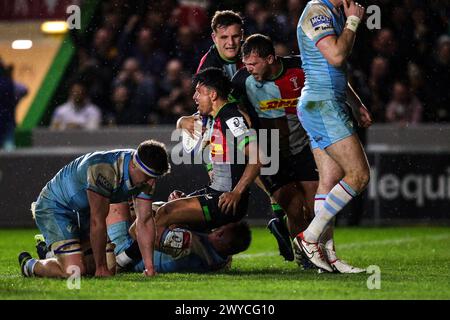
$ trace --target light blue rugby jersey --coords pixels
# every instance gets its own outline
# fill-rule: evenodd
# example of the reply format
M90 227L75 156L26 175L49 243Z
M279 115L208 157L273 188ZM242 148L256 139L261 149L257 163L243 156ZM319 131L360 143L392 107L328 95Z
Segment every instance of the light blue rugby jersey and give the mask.
M331 35L339 36L343 32L345 25L345 16L343 12L340 8L335 8L329 0L311 0L306 6L299 20L297 28L297 38L304 70L306 78L304 87L299 101L311 101L334 100L345 102L347 86L346 66L339 67L335 67L328 63L328 62L315 45L324 38Z
M50 180L42 191L41 196L57 202L61 205L72 211L84 212L89 210L89 204L87 196L87 190L91 190L110 199L110 203L116 203L123 202L133 195L138 195L143 198L148 199L152 199L149 190L142 193L143 190L133 187L130 179L128 167L135 151L134 149L117 149L117 150L93 152L79 157L65 166Z

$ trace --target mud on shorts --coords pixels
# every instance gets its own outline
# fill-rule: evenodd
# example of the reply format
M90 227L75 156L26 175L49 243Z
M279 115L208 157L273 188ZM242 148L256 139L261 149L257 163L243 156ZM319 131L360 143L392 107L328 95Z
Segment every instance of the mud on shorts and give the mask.
M298 116L302 125L306 131L310 139L312 149L319 148L323 150L329 146L343 139L352 135L355 131L349 108L342 102L335 100L325 100L321 101L300 101L298 108L297 107Z

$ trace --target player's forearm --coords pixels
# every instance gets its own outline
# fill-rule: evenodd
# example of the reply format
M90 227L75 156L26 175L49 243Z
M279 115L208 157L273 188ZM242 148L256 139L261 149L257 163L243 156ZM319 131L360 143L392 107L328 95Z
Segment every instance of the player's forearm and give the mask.
M241 194L247 190L251 184L251 183L255 181L256 177L259 176L260 172L262 166L259 160L257 164L247 164L247 165L241 178L238 183L233 190L233 191L237 192Z
M91 246L95 262L96 269L107 268L106 255L106 245L107 241L106 230L106 222L100 219L96 218L91 218L90 233L90 238Z
M155 226L154 221L152 217L148 217L148 218L144 220L142 219L138 219L136 225L136 236L139 246L140 251L144 262L145 268L149 270L154 269L153 260L153 256L155 241Z

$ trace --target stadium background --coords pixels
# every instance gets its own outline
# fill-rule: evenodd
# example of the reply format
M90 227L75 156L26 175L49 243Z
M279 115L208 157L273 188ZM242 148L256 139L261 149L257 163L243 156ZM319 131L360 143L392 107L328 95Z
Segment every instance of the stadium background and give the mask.
M277 1L210 1L206 0L174 1L43 1L14 1L0 0L0 38L1 77L10 78L27 89L27 94L10 105L1 101L0 124L4 128L12 127L10 114L15 115L15 144L9 139L0 153L0 227L33 226L28 207L45 183L66 163L80 154L93 150L135 146L141 141L150 137L163 141L171 148L170 135L179 116L191 114L195 110L190 79L200 60L211 44L209 20L216 9L232 9L241 12L244 18L246 35L258 32L269 35L276 42L277 54L298 54L295 28L306 1L299 0ZM450 5L448 1L361 1L364 5L377 4L381 9L381 30L360 29L350 63L350 80L374 115L376 124L365 132L361 132L372 167L372 180L367 192L340 217L340 224L386 225L401 224L448 224L450 219L450 92ZM91 100L102 112L102 125L96 130L53 130L49 128L53 112L57 106L67 101L70 86L75 80L85 83ZM173 188L191 191L207 181L202 166L174 166L173 174L163 180L156 196L163 200ZM81 28L57 34L44 33L40 28L44 21L69 19L66 7L75 4L81 7ZM269 218L268 208L260 198L265 196L254 187L249 219L256 225ZM139 62L136 80L123 80L132 57ZM20 39L32 40L32 47L26 50L12 49L12 42Z

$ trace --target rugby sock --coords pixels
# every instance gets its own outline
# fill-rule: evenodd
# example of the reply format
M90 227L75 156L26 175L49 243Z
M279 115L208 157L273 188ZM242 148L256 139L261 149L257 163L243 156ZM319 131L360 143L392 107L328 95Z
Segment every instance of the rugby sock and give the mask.
M27 277L33 277L35 276L34 272L34 268L38 260L33 258L31 259L30 259L25 263L24 270Z
M323 244L327 250L328 257L330 261L335 261L337 258L335 252L333 236L333 230L335 223L335 217L329 222L329 223L318 241ZM316 216L324 204L327 196L327 194L316 194L315 197L314 210Z
M328 194L317 194L315 195L314 204L314 211L315 215L317 215L320 209L321 209L325 202L327 195Z
M322 207L318 211L315 217L307 229L305 230L304 235L305 240L309 242L318 242L319 238L324 231L326 227L337 213L341 211L357 194L351 187L342 180L329 192L326 198Z
M274 202L275 203L271 203L271 208L273 212L274 217L281 219L285 216L285 212L284 211L279 204Z
M139 246L137 241L133 241L132 243L127 249L116 256L116 262L120 267L124 268L128 265L134 261L138 261L142 259L141 252L140 254Z

